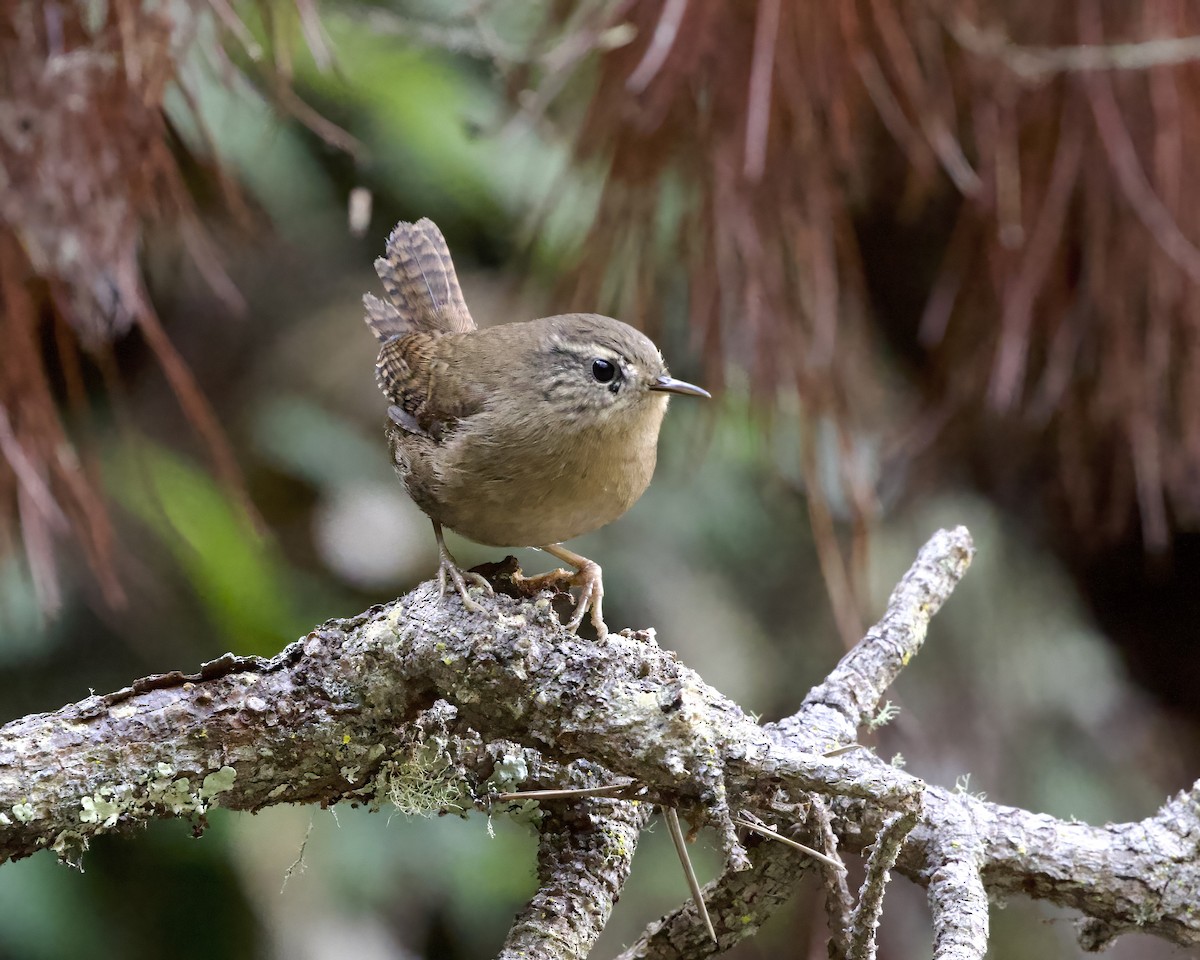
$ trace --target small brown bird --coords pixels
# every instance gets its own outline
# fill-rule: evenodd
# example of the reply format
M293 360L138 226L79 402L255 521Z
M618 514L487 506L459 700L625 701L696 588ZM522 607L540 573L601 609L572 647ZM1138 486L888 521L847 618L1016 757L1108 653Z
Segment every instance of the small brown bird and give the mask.
M600 565L563 547L560 543L594 530L621 516L644 493L655 468L658 433L671 393L708 397L705 390L670 377L658 348L645 335L616 319L592 314L570 314L477 329L464 301L446 242L435 223L424 218L415 224L400 222L387 240L386 255L374 263L389 300L365 295L366 321L382 344L376 366L378 384L390 402L387 432L396 470L414 502L432 519L440 555L439 579L444 593L447 574L470 610L478 609L468 592L467 578L491 593L491 586L480 575L461 571L443 541L442 526L482 544L501 547L536 547L577 568L570 582L581 590L569 627L575 631L588 611L601 639L608 633L602 615L603 583Z

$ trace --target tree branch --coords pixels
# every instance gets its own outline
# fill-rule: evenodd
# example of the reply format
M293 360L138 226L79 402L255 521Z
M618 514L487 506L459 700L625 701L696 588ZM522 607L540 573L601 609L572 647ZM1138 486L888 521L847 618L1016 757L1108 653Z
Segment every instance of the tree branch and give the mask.
M905 839L918 822L918 811L909 811L892 815L884 824L867 862L866 874L858 902L850 918L850 938L846 954L847 960L876 960L876 933L882 913L884 891Z
M571 803L541 803L547 809L539 823L538 870L539 890L517 917L501 951L499 960L573 960L587 956L607 923L629 873L638 840L653 810L651 804L591 797ZM597 770L585 779L597 783L604 772Z
M14 721L0 729L0 862L48 848L76 860L92 835L129 829L151 818L189 817L201 827L209 806L252 811L276 802L395 804L407 813L492 808L494 797L522 788L576 788L634 778L645 802L592 797L550 802L540 811L517 801L521 815L540 816L539 891L506 944L507 956L582 957L594 941L627 874L634 841L649 803L678 808L691 822L712 824L725 846L727 869L704 893L723 948L751 932L789 895L812 859L771 839L738 835L733 812L808 829L810 846L861 852L892 823L887 855L877 854L877 877L897 850L896 871L929 888L938 932L938 957L980 956L986 940L986 895L1022 892L1080 910L1095 921L1085 931L1094 944L1132 927L1186 945L1200 943L1199 785L1142 822L1092 827L998 805L925 783L861 749L821 756L830 745L852 743L857 727L874 713L888 685L921 646L929 620L966 569L973 549L965 529L936 534L897 587L883 619L807 698L796 716L763 728L654 642L652 631L617 634L601 645L566 634L546 603L498 596L474 615L427 583L400 600L323 625L270 660L225 656L189 676L177 673L147 678L121 691ZM664 917L626 955L644 957L701 956L713 949L691 911ZM827 798L829 834L811 814L813 792Z

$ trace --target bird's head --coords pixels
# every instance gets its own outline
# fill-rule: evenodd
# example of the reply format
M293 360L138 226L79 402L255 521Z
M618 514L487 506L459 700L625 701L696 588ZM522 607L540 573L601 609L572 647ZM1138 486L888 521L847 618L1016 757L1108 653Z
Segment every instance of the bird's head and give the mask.
M607 421L637 412L664 411L671 393L709 398L710 394L702 388L671 377L659 350L647 336L621 321L595 314L571 314L548 318L544 321L546 333L541 345L542 363L544 376L539 384L544 399L555 407L565 419L583 422Z

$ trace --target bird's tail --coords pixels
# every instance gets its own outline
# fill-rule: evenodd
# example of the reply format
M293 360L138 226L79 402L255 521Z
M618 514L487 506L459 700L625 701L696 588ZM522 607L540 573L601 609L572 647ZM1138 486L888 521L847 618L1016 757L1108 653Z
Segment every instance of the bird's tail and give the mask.
M386 301L368 293L364 297L367 323L378 340L385 342L395 337L415 332L466 332L476 328L464 301L447 244L439 228L427 217L415 223L399 222L389 236L385 256L375 260L375 267L388 296Z

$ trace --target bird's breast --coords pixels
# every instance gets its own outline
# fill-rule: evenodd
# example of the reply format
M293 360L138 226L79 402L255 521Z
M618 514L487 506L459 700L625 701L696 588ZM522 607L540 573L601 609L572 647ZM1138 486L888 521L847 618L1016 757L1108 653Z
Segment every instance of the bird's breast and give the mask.
M654 473L658 433L665 405L653 401L635 415L567 428L560 422L497 423L487 416L474 417L445 449L434 494L437 514L426 508L435 519L472 540L493 546L535 546L568 540L598 528L622 516L644 492Z

